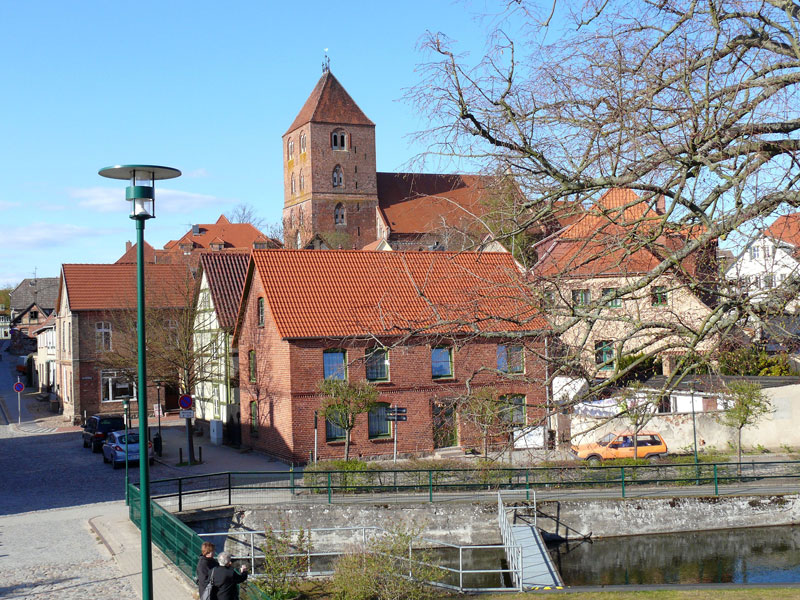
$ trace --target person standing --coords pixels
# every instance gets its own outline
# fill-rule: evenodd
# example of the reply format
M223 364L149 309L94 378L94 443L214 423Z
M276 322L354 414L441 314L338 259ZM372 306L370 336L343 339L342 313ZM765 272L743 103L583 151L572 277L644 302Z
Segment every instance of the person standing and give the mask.
M204 542L201 547L201 554L196 569L196 574L199 592L199 596L202 597L205 588L209 581L210 575L213 568L218 566L218 562L214 557L215 545L210 542Z
M241 574L236 572L233 568L231 562L231 555L227 552L221 552L218 556L219 566L213 572L209 583L214 586L215 593L212 593L212 597L216 600L239 600L239 594L238 585L246 580L248 576L248 569L246 564L242 567Z

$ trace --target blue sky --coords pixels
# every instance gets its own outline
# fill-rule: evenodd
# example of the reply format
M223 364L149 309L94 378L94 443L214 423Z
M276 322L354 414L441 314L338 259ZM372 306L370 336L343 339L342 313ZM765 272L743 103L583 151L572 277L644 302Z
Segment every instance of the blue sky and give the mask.
M475 18L487 8L483 0L468 2L409 0L401 4L378 2L179 2L106 2L7 2L0 4L3 92L0 96L0 214L4 226L0 239L0 284L14 284L29 276L57 276L62 262L115 262L135 233L124 198L125 183L101 178L97 169L114 164L145 163L177 167L185 175L157 186L157 219L147 222L146 240L157 247L184 234L193 223L212 222L239 203L251 203L267 221L279 221L282 204L281 137L319 78L325 48L329 49L332 71L376 125L378 170L397 170L423 149L407 136L425 125L424 117L400 100L406 88L419 82L418 64L426 59L416 48L424 30L444 31L465 49L483 50L485 21Z

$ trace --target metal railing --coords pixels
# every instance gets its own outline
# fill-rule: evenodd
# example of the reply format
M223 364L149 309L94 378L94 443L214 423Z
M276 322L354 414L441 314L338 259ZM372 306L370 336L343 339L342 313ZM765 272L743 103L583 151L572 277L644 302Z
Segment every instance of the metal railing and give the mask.
M500 492L497 493L498 511L498 522L501 534L501 538L511 574L513 584L520 592L524 591L523 586L524 567L522 557L522 550L521 546L517 545L506 510L504 506Z
M442 574L442 579L425 582L431 585L459 592L488 592L513 591L506 587L479 587L466 585L465 581L476 575L498 575L498 581L507 574L515 581L522 581L521 574L512 567L492 569L467 569L464 565L464 551L501 549L502 545L457 545L416 535L409 541L408 556L386 554L390 560L409 565L408 578L412 577L413 565L431 567ZM339 546L358 540L363 548L368 548L371 540L384 535L392 535L391 531L375 526L351 526L349 527L315 528L303 530L308 536L309 543L305 552L284 555L288 558L302 557L306 567L304 571L294 575L305 577L322 577L334 575L333 562L342 552L313 550L313 539L328 536L335 536ZM260 548L267 535L259 531L224 531L199 534L199 538L232 538L234 543L225 543L226 550L232 550L233 559L250 561L251 572L256 579L259 575L260 561L266 557ZM458 551L458 568L414 559L414 551L432 548L448 548ZM300 530L287 530L282 533L292 536ZM512 546L511 550L520 555L521 548ZM522 565L518 557L514 563Z
M657 464L613 466L591 466L583 465L552 467L445 470L390 470L291 472L280 471L215 473L151 481L151 494L163 507L176 511L238 504L255 505L290 502L301 503L349 503L374 500L376 496L385 501L430 502L470 499L483 495L489 501L498 490L529 500L534 491L555 497L559 490L591 489L604 496L624 498L641 491L670 487L670 495L719 495L723 493L744 493L751 489L758 493L779 493L793 490L800 475L800 460L742 463Z

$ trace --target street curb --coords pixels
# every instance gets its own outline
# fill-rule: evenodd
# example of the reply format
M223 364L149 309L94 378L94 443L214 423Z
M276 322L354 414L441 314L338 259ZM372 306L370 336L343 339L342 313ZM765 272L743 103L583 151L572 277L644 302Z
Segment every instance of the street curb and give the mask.
M105 547L108 551L111 557L115 557L117 555L109 543L100 531L98 527L94 524L93 520L100 518L98 515L89 519L88 523L91 529L100 540Z

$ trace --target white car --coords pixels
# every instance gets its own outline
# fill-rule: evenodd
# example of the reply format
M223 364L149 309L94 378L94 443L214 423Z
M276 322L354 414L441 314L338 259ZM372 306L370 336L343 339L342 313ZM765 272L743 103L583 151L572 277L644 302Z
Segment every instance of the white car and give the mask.
M115 469L125 464L126 440L126 430L121 430L109 433L102 447L103 458L104 462L112 464ZM140 452L139 435L137 431L129 430L127 433L127 439L128 463L139 462ZM154 461L154 454L152 442L147 441L147 451L149 464L152 465Z

